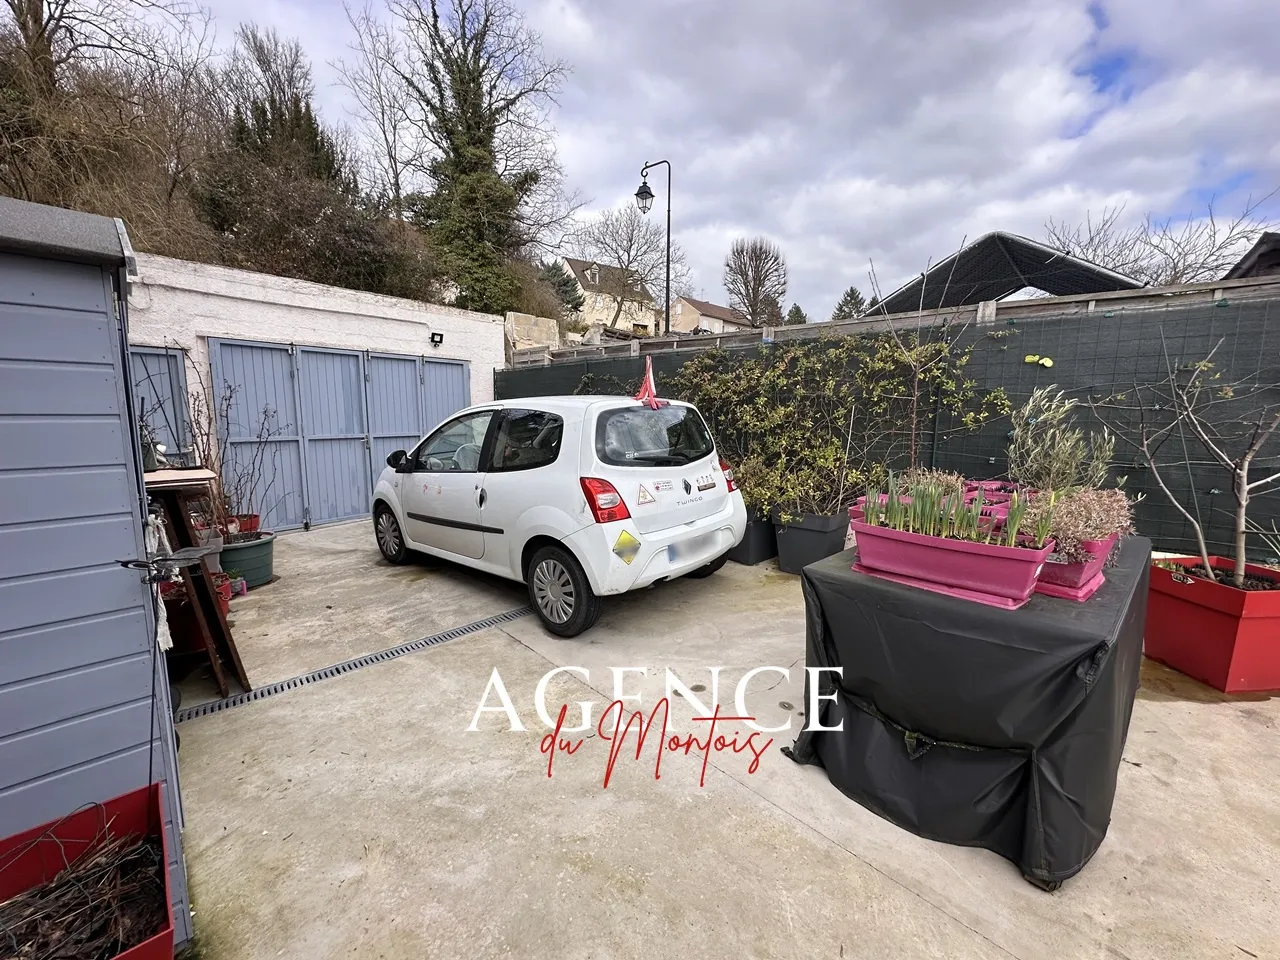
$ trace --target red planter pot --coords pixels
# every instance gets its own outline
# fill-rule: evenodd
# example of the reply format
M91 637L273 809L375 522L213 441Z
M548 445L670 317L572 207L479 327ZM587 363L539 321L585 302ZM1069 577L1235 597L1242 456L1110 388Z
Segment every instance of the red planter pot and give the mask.
M1118 535L1113 535L1105 540L1081 541L1081 548L1091 555L1087 562L1064 563L1048 558L1040 573L1036 587L1036 592L1056 597L1084 602L1106 581L1102 571L1105 563L1118 539Z
M163 850L163 868L165 921L161 929L145 941L117 955L117 960L173 960L174 934L168 871L170 853L164 833L161 806L162 785L157 783L134 791L100 805L85 808L67 817L0 840L0 903L52 879L64 868L91 850L99 833L104 832L110 838L132 836L140 840L150 837L157 838Z
M1150 587L1144 644L1145 655L1226 693L1280 690L1280 590L1248 591L1152 566L1150 573ZM1280 580L1280 572L1248 563L1246 569L1251 574ZM1235 563L1224 558L1210 557L1214 570L1232 570ZM1187 568L1202 564L1196 558L1176 558L1173 562Z
M853 520L851 524L858 544L858 563L854 569L895 579L938 592L1008 609L1021 607L1033 592L1038 574L1053 546L1052 540L1041 549L984 544L904 532Z
M222 573L216 573L212 575L216 594L224 616L229 613L230 601L232 594L231 580L229 575Z

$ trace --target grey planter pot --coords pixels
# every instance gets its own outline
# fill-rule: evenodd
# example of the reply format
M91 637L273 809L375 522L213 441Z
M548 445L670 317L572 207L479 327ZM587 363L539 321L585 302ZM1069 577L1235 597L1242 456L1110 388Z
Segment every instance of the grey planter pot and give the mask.
M213 529L197 531L200 546L216 546L218 552L210 553L204 557L204 562L211 573L223 573L220 558L220 553L224 546L224 538Z
M758 513L749 514L742 541L728 552L729 559L737 563L748 565L754 565L775 557L778 551L775 528L771 520L766 517L762 518Z
M224 545L222 549L222 563L229 569L237 570L250 589L266 584L273 578L273 558L274 532L263 532L262 536L255 540Z
M833 516L807 514L788 524L783 524L775 518L774 523L777 532L778 560L779 569L785 573L798 574L806 566L843 551L849 524L849 517L847 511Z

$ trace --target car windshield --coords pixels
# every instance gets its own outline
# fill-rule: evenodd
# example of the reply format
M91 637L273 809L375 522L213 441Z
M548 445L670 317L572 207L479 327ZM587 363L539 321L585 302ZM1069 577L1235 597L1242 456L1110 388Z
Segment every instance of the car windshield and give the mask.
M704 458L712 452L713 444L707 427L696 409L672 404L653 409L646 407L619 408L603 412L597 421L596 438L597 455L605 463L622 466L681 466Z

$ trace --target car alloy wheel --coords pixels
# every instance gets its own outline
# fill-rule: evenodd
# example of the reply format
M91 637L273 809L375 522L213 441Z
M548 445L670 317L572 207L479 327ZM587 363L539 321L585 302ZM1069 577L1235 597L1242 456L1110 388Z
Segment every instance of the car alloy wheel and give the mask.
M401 544L398 524L393 514L388 510L384 510L379 513L376 524L376 536L379 547L383 554L390 559L399 553Z
M569 573L559 561L549 558L543 560L534 570L532 581L534 598L542 614L554 623L562 624L568 621L573 614L575 598L573 584Z

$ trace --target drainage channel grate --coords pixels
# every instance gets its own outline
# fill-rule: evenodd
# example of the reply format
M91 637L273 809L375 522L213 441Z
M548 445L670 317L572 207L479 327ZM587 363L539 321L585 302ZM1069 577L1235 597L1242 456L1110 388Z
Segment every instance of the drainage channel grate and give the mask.
M175 713L174 722L179 723L213 714L342 675L367 666L392 660L411 653L524 617L533 611L528 607L521 607L492 617L454 628L450 630L319 669L306 674L257 688L249 692L179 710Z

